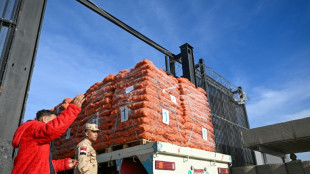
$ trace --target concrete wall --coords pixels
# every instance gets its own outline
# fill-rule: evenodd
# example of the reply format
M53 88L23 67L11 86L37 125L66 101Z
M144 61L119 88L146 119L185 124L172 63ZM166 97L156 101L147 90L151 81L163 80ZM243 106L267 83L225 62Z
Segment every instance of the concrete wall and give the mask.
M258 152L259 151L254 151L255 156L257 164L258 165L270 164L281 163L283 162L282 158L275 156L264 153ZM289 162L290 160L288 155L286 155L285 162Z

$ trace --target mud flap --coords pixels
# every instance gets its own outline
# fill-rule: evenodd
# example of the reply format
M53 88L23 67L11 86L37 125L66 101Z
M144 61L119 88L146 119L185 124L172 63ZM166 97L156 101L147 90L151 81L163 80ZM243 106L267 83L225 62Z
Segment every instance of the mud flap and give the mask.
M149 174L153 174L153 153L149 153L145 154L136 156L138 157L138 158L141 162L145 169L148 173Z

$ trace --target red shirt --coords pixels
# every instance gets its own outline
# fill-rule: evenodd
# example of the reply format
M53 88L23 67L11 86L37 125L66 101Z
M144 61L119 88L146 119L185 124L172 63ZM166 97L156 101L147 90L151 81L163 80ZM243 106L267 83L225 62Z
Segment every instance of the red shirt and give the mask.
M58 117L53 120L48 122L47 124L43 122L35 120L26 122L19 127L16 131L13 138L12 145L13 147L18 148L18 153L14 160L14 166L12 174L30 173L39 174L50 174L49 160L50 146L50 142L64 133L76 118L82 109L74 104L70 104L67 109L62 112ZM71 158L65 158L67 159L55 160L52 161L55 171L56 172L69 169L68 160Z

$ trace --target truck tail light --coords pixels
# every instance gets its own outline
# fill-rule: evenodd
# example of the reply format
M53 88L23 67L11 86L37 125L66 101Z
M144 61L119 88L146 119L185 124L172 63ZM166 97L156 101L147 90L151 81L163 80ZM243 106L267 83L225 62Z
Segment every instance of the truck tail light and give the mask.
M194 174L204 174L205 173L204 169L194 169Z
M229 169L227 168L218 168L218 173L221 174L229 174Z
M168 170L175 170L175 162L160 161L157 161L156 159L155 164L155 169Z

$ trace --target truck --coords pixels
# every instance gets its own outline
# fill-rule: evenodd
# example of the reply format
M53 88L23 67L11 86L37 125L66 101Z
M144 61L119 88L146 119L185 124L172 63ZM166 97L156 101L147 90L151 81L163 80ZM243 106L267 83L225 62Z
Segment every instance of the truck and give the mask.
M101 153L99 152L97 156L99 167L98 173L104 172L105 173L137 173L142 174L146 173L151 174L179 174L183 173L192 174L229 174L229 167L231 166L232 162L231 156L215 152L211 152L203 150L187 147L180 146L173 144L159 141L151 142L141 141L141 144L135 146L127 147L128 144L124 144L122 148L117 150L107 148L105 152Z

